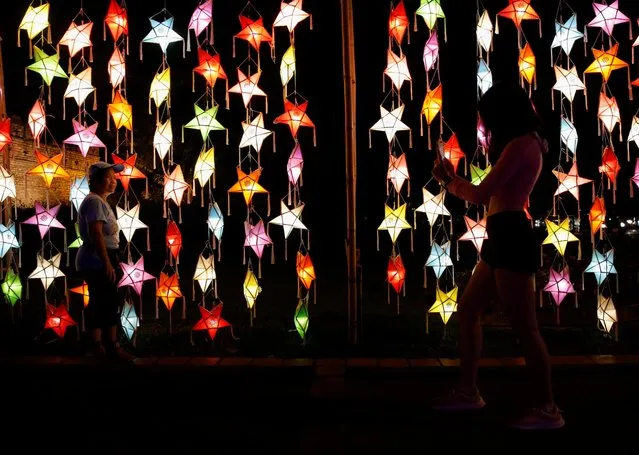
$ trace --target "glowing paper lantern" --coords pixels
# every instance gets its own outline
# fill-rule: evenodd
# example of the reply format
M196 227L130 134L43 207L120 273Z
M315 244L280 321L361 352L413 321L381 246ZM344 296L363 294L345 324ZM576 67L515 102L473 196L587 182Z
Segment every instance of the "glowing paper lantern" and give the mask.
M611 297L605 297L598 293L597 317L598 321L598 325L600 326L601 330L610 333L612 329L614 324L618 322L617 319L617 312L614 305Z
M139 318L136 313L134 305L127 301L126 301L123 306L120 318L120 322L126 336L130 341L134 336L136 331L139 326Z
M85 175L84 177L77 177L73 180L70 191L70 199L77 212L81 204L90 191L87 179Z
M213 9L213 0L202 0L198 5L192 15L188 26L188 30L194 30L195 36L197 37L210 25L212 21Z
M471 182L474 185L479 185L487 177L490 172L492 168L490 164L484 169L482 169L477 166L470 164L470 168Z
M88 67L78 74L71 74L67 87L64 94L64 98L71 98L75 99L77 106L81 106L85 101L89 94L95 92L95 87L92 86L92 72L91 67Z
M156 291L156 297L162 300L162 301L170 312L176 299L183 297L179 284L179 279L177 273L170 276L161 271L158 287Z
M220 208L217 202L213 202L210 206L207 219L207 224L209 229L213 234L218 241L220 241L223 233L224 227L224 218Z
M476 32L477 40L478 44L484 52L489 53L492 48L493 40L493 34L494 30L493 25L487 10L484 10L479 19L477 25Z
M427 125L431 125L433 121L441 111L443 104L443 92L441 84L434 89L427 92L421 111L426 121ZM431 148L431 139L430 128L428 128L428 147ZM421 135L423 135L423 124L421 116L420 119ZM440 118L440 123L444 121Z
M40 139L41 134L45 131L46 127L46 117L44 109L42 102L38 99L34 104L31 110L28 115L28 124L33 137L35 143L39 145Z
M399 194L405 182L405 181L409 179L409 175L407 167L406 156L403 152L399 157L393 155L389 155L389 165L387 173L387 180L391 182L395 190Z
M440 0L420 0L420 5L414 14L422 17L429 30L432 30L435 26L438 19L445 19L446 17L442 8Z
M108 110L117 130L123 127L129 130L132 130L132 122L133 118L132 113L132 107L118 89L114 94L112 103L108 105Z
M447 267L453 267L454 265L450 256L451 246L450 240L441 245L433 241L430 253L428 259L426 260L425 267L432 267L437 279L440 279L442 275L446 270Z
M50 86L54 77L57 77L66 79L69 78L59 64L59 55L55 54L49 55L36 46L34 46L35 56L35 62L26 67L30 70L40 74L45 84Z
M145 271L144 266L144 258L142 255L135 264L121 262L120 266L123 272L123 275L118 283L118 287L128 286L133 288L135 292L139 295L141 294L142 286L144 281L155 280L155 277Z
M220 54L211 55L202 49L198 48L198 65L193 71L203 76L209 86L214 87L218 78L227 80L227 77L221 65Z
M428 313L439 313L445 325L447 324L453 313L457 311L458 288L455 286L452 290L445 292L439 289L439 286L436 290L436 297L435 302L428 311Z
M593 237L593 244L594 242L594 235L602 229L605 223L606 219L606 213L605 202L603 198L597 197L594 202L592 207L589 213L589 217L591 228L591 237ZM600 233L603 235L603 232Z
M73 292L73 293L81 295L83 298L83 306L85 309L88 305L90 300L90 296L88 286L85 281L81 286L70 288L69 287L69 292Z
M114 164L119 164L123 165L124 169L120 172L116 174L116 178L121 181L123 187L125 191L128 191L131 178L132 179L147 179L146 175L139 170L135 166L137 158L137 153L130 156L125 160L114 154L110 157L112 157Z
M520 79L527 81L530 86L535 82L536 78L536 58L529 44L527 42L524 48L520 51L519 58L519 69Z
M574 294L575 290L570 278L570 273L567 265L563 270L558 272L551 268L548 282L542 291L549 292L554 302L558 307L562 302L567 294Z
M17 303L17 301L22 299L22 293L23 287L19 277L12 269L9 269L5 277L0 286L0 288L5 298L12 307Z
M172 257L176 260L178 260L180 252L182 248L182 236L177 224L173 221L170 221L167 227L166 240L167 249L168 249Z
M12 142L11 133L11 119L7 117L8 118L0 119L0 151L2 151L6 146Z
M296 259L296 269L297 275L299 280L307 290L310 288L313 282L316 278L316 275L313 263L309 254L305 254L299 251L297 252Z
M566 248L569 242L579 242L579 239L570 232L570 219L566 218L558 224L557 224L547 219L545 221L548 234L542 243L542 245L553 244L562 256L564 256Z
M372 131L381 131L385 133L388 142L390 145L398 131L411 131L409 127L401 121L405 105L402 104L397 108L390 111L386 110L383 106L380 106L380 112L381 118L369 129ZM369 148L371 147L370 132L369 133Z
M65 275L60 268L61 255L59 252L50 259L45 259L39 252L37 255L37 264L36 268L28 277L28 279L40 279L46 291L57 277L65 277Z
M306 339L306 335L308 331L310 320L309 316L308 303L308 299L299 299L298 304L295 311L294 320L295 327L299 335L304 342Z
M489 237L486 230L486 219L484 218L479 221L475 221L467 216L464 216L464 220L467 228L467 231L457 240L462 241L468 241L472 242L478 253L480 252L483 244L483 241Z
M592 49L595 59L595 60L583 73L601 73L604 82L608 82L612 71L623 68L627 68L629 72L629 65L625 62L617 57L619 46L619 44L615 44L613 47L606 51L604 50ZM629 83L630 81L630 76L628 73Z
M622 23L630 22L629 18L619 11L619 4L618 0L613 1L610 5L593 2L593 6L596 16L587 25L590 27L594 27L601 28L607 35L612 36L613 30L615 25Z
M150 43L159 45L164 55L166 55L168 46L172 43L182 41L183 45L183 54L184 52L184 39L173 30L174 18L172 17L168 17L162 21L157 21L153 18L149 18L152 28L142 41L140 45L140 56L142 59L142 43Z
M621 125L620 112L617 102L614 96L612 98L608 98L606 94L602 92L600 95L600 101L598 111L598 117L601 123L607 131L611 134L617 124Z
M215 172L215 166L214 147L212 147L207 150L202 150L199 155L194 170L193 179L199 181L201 187L204 187L214 174ZM195 182L193 188L195 191Z
M287 173L290 186L291 185L297 185L303 170L304 160L302 154L300 143L296 143L295 147L291 153L287 162Z
M423 61L425 70L427 73L433 69L438 60L439 54L439 46L437 34L433 33L429 37L425 44L422 56Z
M268 245L272 245L272 241L265 229L263 220L259 220L255 225L250 224L250 222L244 221L245 235L244 247L249 247L254 251L258 258L262 257L264 248Z
M536 20L540 21L540 17L530 4L532 0L509 0L509 5L500 11L497 16L499 16L510 19L514 22L518 29L521 30L521 25L524 20Z
M612 182L616 184L616 180L621 167L618 160L613 148L608 146L609 147L605 147L602 158L602 163L600 167L599 166L599 171L607 176L610 182Z
M493 84L493 78L492 73L486 62L482 59L478 64L477 75L477 84L481 94L483 94L491 88Z
M246 106L247 108L253 96L262 96L266 97L266 93L261 90L258 86L258 83L261 76L261 71L258 71L248 77L238 68L237 70L238 78L238 83L227 90L231 93L241 94L245 108Z
M80 235L79 226L76 222L74 225L75 235L76 233L76 238L72 243L68 245L67 249L78 249L83 243L83 241Z
M262 291L262 289L259 285L257 277L249 267L245 276L243 284L243 294L246 301L249 309L254 311L255 305L257 298ZM253 311L251 314L253 315Z
M553 169L553 173L557 178L560 184L554 194L556 196L565 192L571 193L578 202L580 200L579 193L579 186L589 183L593 183L591 179L584 178L579 176L577 165L574 161L568 174Z
M71 23L69 27L60 40L58 45L64 45L68 47L70 58L74 56L84 48L87 47L92 47L91 39L90 37L93 25L91 21L81 24Z
M251 205L254 194L259 193L268 194L268 191L261 186L258 182L261 175L262 170L260 167L249 174L244 173L239 166L237 168L238 182L233 185L227 192L230 196L230 193L242 193L244 197L247 207Z
M393 288L398 295L404 287L406 274L406 270L400 255L390 256L387 267L387 281Z
M216 273L214 259L213 254L206 258L201 254L199 256L194 275L193 280L198 283L203 293L206 293L210 286L216 279Z
M117 222L121 231L126 239L127 243L130 243L137 229L148 229L148 226L139 220L140 205L138 204L128 210L124 210L118 206L116 207L117 215Z
M639 146L639 116L634 116L636 117L633 117L631 128L627 139L628 145L628 151L629 149L629 145L631 141L634 141L638 148Z
M195 117L183 127L187 128L200 130L203 141L206 141L210 131L219 130L224 131L225 128L216 118L218 110L218 105L213 106L205 111L197 105L194 105Z
M190 187L186 182L183 175L182 170L180 165L177 165L170 175L164 175L164 200L172 200L177 206L181 206L182 201L184 194Z
M194 326L192 330L196 331L203 330L207 331L212 342L215 338L218 330L222 328L231 326L232 325L221 317L221 313L223 308L223 303L219 303L210 311L206 310L203 306L199 306L201 318Z
M281 61L280 66L280 79L284 88L292 80L295 74L296 70L296 62L295 49L294 45L291 45L284 54Z
M598 286L602 285L608 277L609 274L617 274L616 268L614 266L614 249L609 250L603 254L594 248L591 261L584 271L584 273L594 273Z
M555 22L555 30L556 34L553 40L551 47L553 49L558 47L564 50L565 54L569 56L576 41L584 38L584 34L577 29L577 17L573 14L570 18L563 23Z
M436 196L431 193L424 187L422 190L423 196L423 203L414 211L425 213L429 223L432 227L440 215L445 216L452 216L444 204L445 195L446 193L442 191Z
M411 82L412 80L405 55L397 56L392 50L388 49L387 54L387 66L383 73L392 81L393 85L398 92L405 81Z
M123 56L117 47L116 47L108 63L108 71L111 85L114 89L120 85L124 79L126 72L125 61Z
M155 75L151 83L149 99L149 113L150 111L150 103L152 99L155 103L157 109L165 101L170 104L169 97L171 87L170 76L170 67L167 67Z
M16 233L15 225L11 223L7 226L3 225L5 224L0 224L0 257L4 257L8 251L14 248L20 248L20 243L17 238Z
M274 124L287 124L292 134L293 138L297 138L297 132L300 127L309 127L314 129L314 144L315 142L315 126L306 113L306 110L308 106L308 101L306 101L301 104L292 103L285 99L285 112L277 117L273 121Z
M405 6L403 0L399 2L390 13L388 28L390 37L393 37L400 46L402 42L407 29L409 25L409 20L407 16Z
M633 177L631 177L631 179L639 188L639 160L637 160L635 164L635 169Z
M287 2L281 2L279 11L274 22L273 27L286 27L291 34L298 24L309 17L310 15L302 9L303 0L291 0Z
M38 227L41 238L43 240L50 228L66 229L64 225L57 220L56 217L61 205L59 204L49 209L47 209L40 204L40 202L36 201L35 206L36 214L21 223L25 224L36 225Z
M246 40L256 51L259 51L260 46L263 42L272 43L272 37L264 27L263 24L263 20L261 17L255 20L242 15L240 16L241 31L233 37L235 42L235 38Z
M106 14L105 23L108 27L115 43L123 35L128 35L128 20L126 10L125 8L121 7L117 0L111 0Z
M576 129L572 122L566 118L562 116L561 122L561 126L560 135L561 141L572 154L576 157L578 142L578 134Z
M61 153L50 158L44 155L37 150L35 150L35 154L38 164L27 172L28 175L37 175L42 177L45 181L46 187L50 189L53 178L68 178L69 174L62 168L61 163L64 155Z
M8 198L16 198L16 191L15 180L13 176L6 169L0 165L0 202L4 202Z
M169 117L165 122L158 125L155 131L154 136L153 143L154 149L157 153L161 160L162 160L166 157L167 153L171 150L173 142L173 136L171 120Z
M78 324L72 319L67 310L66 305L62 304L56 307L47 303L46 305L47 313L47 317L44 328L52 329L60 338L64 338L67 328Z
M556 78L556 82L552 89L561 92L572 104L577 91L581 90L585 90L585 86L579 77L576 67L574 66L567 70L555 65L554 68ZM553 108L554 106L554 95L553 97Z
M377 241L379 250L379 231L387 231L394 245L402 230L407 229L411 229L411 225L406 220L406 203L405 203L395 209L393 209L387 205L385 205L385 212L384 219L378 228L378 237Z
M454 168L456 174L459 164L460 160L465 158L465 154L461 149L457 136L454 132L444 145L443 150L445 158L450 161Z
M41 32L46 29L49 25L48 17L50 8L48 3L44 3L35 7L31 5L28 8L18 28L18 46L20 46L20 30L25 30L30 41Z
M239 147L252 147L255 151L259 153L265 139L274 133L270 130L264 128L264 122L263 113L260 112L254 119L249 122L242 122L243 133Z
M96 134L98 126L98 122L86 127L74 119L72 121L74 130L74 134L63 141L64 144L71 144L79 147L83 157L86 157L91 147L102 148L106 149L106 145L98 138Z
M273 224L282 226L284 231L284 238L287 239L293 229L307 230L307 227L302 223L301 218L302 212L304 208L304 203L291 209L289 209L285 203L281 200L281 214L269 221L269 224Z

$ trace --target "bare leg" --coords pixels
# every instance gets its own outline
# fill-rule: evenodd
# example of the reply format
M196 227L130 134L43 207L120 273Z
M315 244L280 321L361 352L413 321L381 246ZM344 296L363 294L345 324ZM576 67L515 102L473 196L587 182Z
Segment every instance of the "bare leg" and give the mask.
M536 404L544 408L554 406L551 381L551 371L549 355L544 341L539 332L535 307L535 295L532 276L527 274L499 269L494 271L499 297L507 307L513 329L518 337L523 348L527 366L534 384Z
M495 281L492 269L481 260L477 266L464 292L458 305L458 315L460 323L460 387L469 390L475 390L477 386L477 372L482 346L482 330L480 322L480 316L495 295Z

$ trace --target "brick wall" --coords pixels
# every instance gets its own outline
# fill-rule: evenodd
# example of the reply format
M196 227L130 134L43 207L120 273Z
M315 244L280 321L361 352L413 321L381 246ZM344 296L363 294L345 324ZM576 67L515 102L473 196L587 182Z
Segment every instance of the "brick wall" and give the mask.
M12 141L2 153L10 153L10 167L7 171L14 176L16 187L16 206L21 207L33 207L36 201L46 201L46 183L42 177L33 175L26 175L27 172L38 164L34 152L36 148L42 153L50 157L63 152L62 143L63 138L56 138L59 142L60 146L52 145L52 140L46 131L43 136L47 136L48 146L43 141L39 147L35 146L31 132L27 124L19 116L13 116L11 120L11 133ZM100 159L100 153L103 159L104 151L99 149L90 149L85 160L78 147L72 145L64 146L64 158L61 165L70 176L69 178L54 178L49 191L49 199L52 206L61 203L66 206L69 202L71 184L74 178L85 175L85 167Z

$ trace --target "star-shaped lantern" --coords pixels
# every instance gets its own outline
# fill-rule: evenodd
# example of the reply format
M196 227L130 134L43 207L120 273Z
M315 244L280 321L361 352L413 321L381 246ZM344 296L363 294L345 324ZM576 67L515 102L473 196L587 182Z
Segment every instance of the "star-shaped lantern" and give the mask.
M36 268L28 277L28 279L40 279L46 291L57 277L65 277L65 274L60 270L61 253L58 253L50 259L45 259L39 252L37 255L37 264Z
M64 45L68 47L70 57L74 56L84 48L88 47L92 47L91 39L90 35L92 30L93 22L88 22L79 24L72 22L67 30L59 41L59 45Z
M46 128L46 116L44 108L42 102L38 99L34 104L31 110L28 115L28 125L32 134L35 143L39 145L40 137Z
M308 105L308 101L306 101L301 104L293 103L285 99L285 112L277 117L273 121L274 124L287 124L292 134L293 138L297 138L298 129L301 127L309 127L314 129L314 138L315 136L315 125L306 113Z
M520 78L527 81L528 83L532 85L536 77L536 58L534 54L530 45L527 42L524 48L520 51L519 58L519 70Z
M296 269L297 275L299 280L308 291L313 282L316 278L316 275L313 263L309 254L305 254L298 250L296 257Z
M445 216L452 216L444 204L445 194L447 194L443 191L436 196L431 193L424 187L422 190L423 196L423 203L414 211L425 213L429 223L432 227L440 215Z
M383 106L380 106L380 113L381 117L370 129L373 131L381 131L385 132L389 145L393 140L397 132L400 131L411 131L409 127L401 121L405 105L401 105L391 111L386 110ZM370 132L369 134L369 146L370 144Z
M137 294L140 295L142 290L143 282L156 279L155 277L145 271L144 266L144 258L142 255L135 264L131 264L123 262L119 263L123 273L123 275L118 283L118 287L128 286L132 287Z
M114 164L119 164L123 165L124 169L120 172L116 174L116 178L121 181L123 187L125 191L128 191L131 178L132 179L147 179L146 175L139 170L135 166L137 158L137 153L130 156L125 160L114 154L112 154L112 157Z
M609 98L603 91L600 95L600 101L598 111L598 117L606 130L611 134L617 124L621 125L620 110L615 97Z
M404 287L406 274L406 270L400 255L390 256L387 267L387 281L393 288L398 295Z
M435 26L438 19L445 19L446 17L443 10L441 6L441 0L420 0L420 5L414 14L421 16L428 28L428 29L432 30Z
M451 245L450 241L446 241L441 247L438 243L434 242L432 244L430 253L424 267L432 267L437 278L439 279L446 270L447 267L451 267L454 265L450 255L451 249Z
M0 151L2 151L8 144L12 143L11 132L11 118L7 117L0 120Z
M616 183L617 177L619 172L621 168L617 157L612 147L608 146L609 147L605 147L602 157L602 163L599 167L599 171L607 176L610 182Z
M266 97L266 93L257 85L261 76L261 71L258 71L248 77L238 68L237 70L238 78L238 83L230 88L229 89L229 93L236 93L242 95L243 102L245 107L247 108L253 96L262 96Z
M571 102L573 102L577 91L581 90L585 90L585 86L577 72L576 65L567 70L555 65L554 67L556 82L552 89L560 92Z
M149 43L158 44L165 55L168 47L171 43L182 41L184 47L184 39L173 30L174 20L173 16L170 16L160 22L152 18L149 18L150 23L152 28L142 41L142 43Z
M126 336L130 340L132 339L136 331L139 326L139 318L136 313L134 305L129 302L130 301L125 301L122 310L120 318L120 322Z
M395 243L402 230L407 229L412 229L411 225L406 220L406 205L405 203L395 209L393 209L387 205L385 205L385 213L384 218L377 231L387 231L393 244Z
M579 186L589 183L593 183L591 179L584 178L579 176L576 162L573 163L570 170L567 174L558 170L553 170L553 173L557 178L560 184L554 194L556 196L565 192L568 192L573 195L576 200L579 201Z
M287 172L289 183L292 185L297 185L303 170L304 162L300 144L296 143L295 147L289 156L287 163Z
M106 149L106 145L98 138L96 134L98 126L98 122L92 125L86 126L73 119L72 121L74 130L74 134L62 142L65 144L73 144L80 148L83 157L86 157L91 147L97 147Z
M164 200L172 200L177 206L181 206L182 201L185 191L189 190L189 186L186 182L184 178L181 166L177 165L170 175L164 175Z
M310 15L302 9L303 0L291 0L287 2L281 2L280 9L272 27L286 27L291 34L298 24L309 17Z
M178 260L180 252L182 248L182 235L177 224L173 221L170 221L167 226L166 241L166 246L169 251L172 258Z
M129 130L132 130L132 124L133 118L132 111L132 107L118 89L114 94L112 103L108 105L108 110L114 123L116 129L123 127Z
M47 188L51 187L52 180L57 177L62 178L69 178L69 174L62 168L61 163L64 155L61 153L50 158L44 155L37 150L35 150L35 154L38 164L27 172L28 175L40 175L44 180Z
M245 230L245 236L244 247L250 247L254 251L258 258L262 257L264 248L268 245L272 245L272 241L265 229L263 220L259 220L256 224L252 225L246 220L244 224Z
M177 274L169 275L162 272L161 273L158 286L156 293L156 297L162 300L169 312L177 299L183 297L179 284L179 278Z
M310 320L309 315L308 302L308 298L299 299L298 304L295 311L294 320L295 327L300 337L305 341L309 326Z
M81 295L83 298L83 307L85 308L88 306L90 299L89 289L87 283L83 281L83 284L79 286L71 288L69 288L69 292L73 292L73 293Z
M154 135L153 144L154 149L157 153L161 160L163 160L172 148L173 144L173 134L171 120L169 117L165 122L157 125Z
M117 213L117 221L121 231L124 235L127 242L131 242L132 239L137 229L148 229L148 226L139 219L140 205L138 204L128 210L124 210L118 206L116 207Z
M576 41L584 38L584 34L577 29L577 17L573 14L568 20L563 23L555 22L555 30L556 34L553 40L551 47L553 49L559 47L564 50L565 54L569 56Z
M77 105L80 106L84 103L89 94L95 92L95 88L92 84L92 71L91 67L87 67L86 69L76 75L71 73L69 81L64 94L64 98L71 98L75 99Z
M437 63L439 55L439 47L438 36L436 33L432 33L429 37L425 44L422 56L422 58L425 70L427 73L435 68L435 64Z
M199 255L193 279L198 283L203 293L206 293L216 279L217 278L213 254L205 258L202 254Z
M192 15L188 26L188 30L194 30L195 36L199 36L212 22L213 8L213 0L202 0L198 5Z
M593 2L593 6L596 16L587 25L590 27L594 27L601 28L607 35L612 36L613 30L615 25L623 23L630 22L630 19L625 15L619 11L619 1L617 0L609 5L600 3Z
M16 233L15 225L11 223L7 226L3 225L5 224L0 224L0 257L4 257L8 251L14 248L20 248L20 243L17 238Z
M121 6L117 0L111 0L107 12L105 19L105 23L108 27L115 43L123 35L128 35L128 21L126 9Z
M453 167L456 174L459 164L460 160L465 158L465 154L461 149L457 136L454 132L449 139L445 143L443 149L443 153L445 158L450 161Z
M16 189L14 176L9 173L5 168L0 165L0 202L4 202L8 198L16 198Z
M263 42L272 43L272 37L264 27L262 18L261 17L255 20L242 15L239 18L241 26L241 31L233 37L245 40L256 50L259 51L260 46Z
M404 83L407 81L411 82L412 80L405 55L397 56L390 48L387 52L387 66L384 73L392 82L396 90L399 91Z
M434 89L427 92L422 106L421 113L426 121L427 125L431 125L433 121L442 110L443 102L443 91L441 83ZM428 147L431 147L431 139L430 129L428 129ZM422 134L423 136L423 124L421 124ZM420 118L420 124L421 122L421 116Z
M476 165L470 164L470 169L471 183L474 185L478 185L487 177L490 172L492 168L489 163L486 168L482 169Z
M518 29L521 29L522 20L540 20L540 17L530 4L532 0L509 0L509 5L500 11L497 16L499 16L510 19L514 22Z
M282 226L284 231L284 238L287 239L293 229L307 230L307 227L301 222L301 215L304 208L304 203L296 207L289 209L285 203L281 200L281 214L269 221L269 224L273 224Z
M617 323L617 312L611 297L605 297L599 293L598 298L597 311L597 315L598 323L602 330L608 333L611 332L614 324Z
M20 30L25 30L30 41L49 26L49 21L48 19L50 7L49 3L43 3L38 6L29 5L26 12L18 27L18 46L20 46Z
M196 104L194 105L195 117L183 127L187 128L200 130L203 141L206 141L210 131L224 131L225 127L215 118L218 112L218 105L213 106L205 111Z
M262 169L259 168L247 174L243 172L239 165L237 168L238 182L233 185L227 192L230 193L242 193L246 202L247 206L251 205L254 194L259 193L268 194L268 191L261 186L258 182L261 175Z
M484 52L489 53L492 47L493 42L493 38L494 28L489 14L487 10L484 10L478 20L477 25L476 31L477 41L479 45Z
M598 286L602 285L608 277L609 274L618 274L614 265L614 249L609 250L603 254L594 248L590 264L585 268L584 273L594 273Z
M0 288L5 298L12 307L17 303L17 301L22 299L22 294L23 286L18 274L13 271L13 269L9 269L5 277L0 286Z
M57 307L47 303L46 305L47 311L47 317L44 328L52 329L59 338L64 338L67 328L78 324L70 317L65 304L62 304Z
M76 238L72 243L68 245L68 249L78 249L84 243L80 235L79 224L75 222L74 227Z
M628 136L627 140L628 144L628 148L630 142L633 141L638 148L639 146L639 116L634 116L632 122L630 130Z
M571 153L575 156L577 152L578 140L578 133L574 125L570 120L563 116L561 120L561 124L560 135L561 141Z
M274 133L270 130L264 128L264 121L263 114L260 112L254 119L249 122L242 122L243 134L239 146L240 148L249 146L259 153L265 139Z
M639 188L639 160L637 160L635 164L635 167L634 174L631 178L631 179Z
M42 206L37 200L35 206L36 214L21 223L26 224L37 225L38 227L41 238L44 239L50 228L54 228L65 229L65 226L56 219L57 214L61 206L60 204L48 209Z
M280 78L283 87L286 87L288 83L292 80L295 74L296 70L296 62L295 49L294 45L291 45L284 54L281 61L280 66Z
M453 313L457 311L458 288L456 285L453 289L447 292L443 291L437 287L436 292L436 298L434 303L427 312L429 313L439 313L445 325L447 324Z
M387 180L391 182L395 190L399 194L405 182L405 181L409 179L409 176L406 159L406 155L403 153L398 157L393 155L389 155L389 165L387 173Z
M477 84L481 94L483 94L491 88L493 84L493 78L492 73L488 65L485 60L481 59L478 64L477 73Z
M570 273L567 265L563 270L558 272L551 268L548 282L543 289L543 291L549 292L557 306L561 304L567 294L574 294L575 290L570 278Z
M547 219L545 221L547 229L548 235L542 243L542 245L553 244L562 256L564 255L567 246L569 242L579 242L579 239L570 232L570 219L566 218L558 224L557 224Z
M165 100L170 106L169 98L171 86L171 80L170 68L168 66L161 71L155 74L150 86L149 103L149 113L151 100L155 101L156 108L159 108Z
M221 210L217 202L210 204L207 220L208 229L210 230L218 241L220 241L223 233L224 227L224 218Z
M223 303L219 303L210 311L202 306L199 307L201 318L194 326L192 330L196 331L203 330L207 331L212 342L215 338L218 330L225 327L229 327L232 325L222 318L221 314L223 307Z
M215 172L215 158L214 147L202 150L199 155L194 170L193 179L199 181L201 187L204 187L214 174ZM195 182L193 186L195 187Z
M401 45L406 31L409 26L409 21L403 0L401 0L393 9L390 14L388 26L389 35L393 37L398 44Z
M55 54L49 55L36 46L34 46L35 56L35 62L28 66L26 68L41 75L46 85L50 86L54 77L57 77L67 79L68 76L59 64L59 55Z
M70 199L77 212L81 204L86 197L90 191L86 175L82 177L75 177L73 180L70 191Z
M243 284L243 294L245 299L247 303L247 307L252 310L255 308L255 304L258 297L262 290L259 284L257 276L253 272L250 267L247 270Z
M483 245L483 241L489 237L486 230L486 219L484 218L479 221L475 221L467 216L464 216L464 220L467 228L467 230L459 239L459 241L470 241L475 247L478 253L481 251Z
M214 87L218 78L227 80L226 74L221 65L220 54L211 55L201 48L198 48L198 65L193 71L203 76L209 86Z
M123 56L117 47L116 47L111 57L108 62L108 71L111 85L114 89L120 85L124 79L126 72L125 61Z
M589 213L589 217L591 228L591 235L593 238L596 233L600 231L605 223L606 219L606 210L604 198L596 197Z
M619 44L616 44L608 50L599 50L594 48L592 49L595 59L595 60L590 66L585 69L584 73L601 73L604 82L608 82L612 71L624 68L629 68L628 63L618 58L617 55L619 48Z

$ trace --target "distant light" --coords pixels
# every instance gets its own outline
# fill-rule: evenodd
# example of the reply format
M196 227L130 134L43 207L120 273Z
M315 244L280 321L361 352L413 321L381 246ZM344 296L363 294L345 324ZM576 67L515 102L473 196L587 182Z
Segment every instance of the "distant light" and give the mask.
M607 225L604 223L602 223L601 227L605 229L606 227L607 229Z
M634 220L630 219L627 219L626 222L628 224L634 224Z
M620 227L623 228L626 226L626 223L622 222L620 222Z

